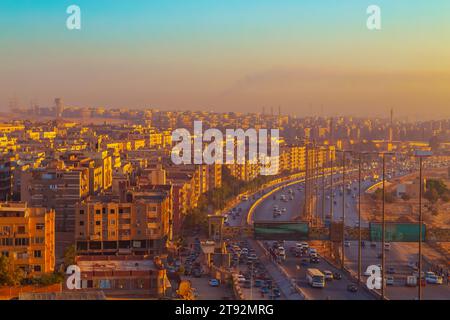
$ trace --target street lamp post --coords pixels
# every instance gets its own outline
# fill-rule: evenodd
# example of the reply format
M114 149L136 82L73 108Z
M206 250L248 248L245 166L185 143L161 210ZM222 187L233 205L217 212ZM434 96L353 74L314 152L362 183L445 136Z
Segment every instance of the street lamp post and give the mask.
M334 194L333 187L333 157L330 153L330 224L332 223L333 219L333 192Z
M361 279L362 259L362 252L361 248L362 244L361 220L361 168L362 156L360 152L359 154L358 171L358 285L362 284L361 283Z
M428 151L416 151L415 156L419 158L419 232L418 267L419 277L418 284L418 299L422 301L422 282L421 284L422 278L422 239L423 235L422 233L423 215L422 211L423 177L423 158L428 157L432 155L432 153Z
M383 153L382 159L383 163L382 174L383 178L382 179L382 266L381 270L382 274L381 295L381 299L384 300L385 294L385 154Z
M351 153L351 151L347 150L341 150L338 152L342 152L343 156L343 160L342 181L342 225L341 256L341 269L344 270L345 264L345 190L346 168L346 153Z
M344 270L345 262L345 252L344 254L345 248L345 187L344 189L345 182L346 158L346 154L347 153L343 152L343 162L342 183L342 232L342 242L341 246L342 246L341 266L342 270Z
M322 224L324 224L325 220L325 161L323 161L322 164Z
M386 227L385 210L385 203L386 199L385 194L385 185L386 163L385 159L386 155L391 155L394 153L390 152L383 152L381 153L382 157L382 258L381 273L382 277L381 290L381 299L384 300L385 298L385 286L386 288L385 279L385 255L386 257L385 250L385 231Z
M422 286L421 282L422 264L422 223L423 219L422 210L422 200L423 184L422 167L423 157L419 157L419 211L419 245L418 266L419 276L418 295L418 299L422 301Z

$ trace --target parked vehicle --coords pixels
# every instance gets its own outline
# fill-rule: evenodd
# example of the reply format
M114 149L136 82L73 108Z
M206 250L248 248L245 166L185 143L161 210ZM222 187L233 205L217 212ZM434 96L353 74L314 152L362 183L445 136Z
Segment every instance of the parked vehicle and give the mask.
M356 293L358 290L358 286L355 284L350 284L347 286L347 290L351 292Z
M212 287L217 287L221 284L220 283L218 279L210 279L209 281L209 285Z
M412 275L413 276L407 276L406 281L406 286L413 287L417 286L418 279L417 277Z
M387 276L386 279L386 285L394 285L395 279L393 276Z

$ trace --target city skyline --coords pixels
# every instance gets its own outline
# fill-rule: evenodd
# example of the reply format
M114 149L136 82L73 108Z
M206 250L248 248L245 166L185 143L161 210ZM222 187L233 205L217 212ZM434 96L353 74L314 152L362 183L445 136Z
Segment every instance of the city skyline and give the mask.
M282 113L296 116L313 115L323 116L332 115L377 116L388 115L390 108L394 108L396 117L419 119L441 118L450 116L450 81L450 46L443 41L450 30L445 14L450 5L447 1L437 1L433 7L422 1L376 1L381 8L382 30L371 31L366 28L366 9L370 2L362 1L333 2L326 4L309 1L285 1L281 7L274 1L219 1L212 3L205 1L188 2L174 1L135 1L131 4L120 3L76 1L82 12L82 29L75 32L65 29L66 9L72 1L3 1L0 5L0 41L5 44L0 52L4 64L0 68L0 111L7 111L10 100L15 97L26 108L32 100L43 106L51 106L54 96L63 96L68 106L104 106L110 108L154 108L166 110L199 110L256 112L282 109Z

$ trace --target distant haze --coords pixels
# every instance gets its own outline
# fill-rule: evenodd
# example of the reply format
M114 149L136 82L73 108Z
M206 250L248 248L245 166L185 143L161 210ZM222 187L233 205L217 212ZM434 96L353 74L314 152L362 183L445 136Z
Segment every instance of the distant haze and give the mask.
M282 113L294 115L329 115L388 116L389 108L394 108L396 116L416 118L450 118L450 1L376 0L382 11L382 31L369 31L366 27L366 7L372 3L355 0L338 1L260 0L203 0L61 1L1 0L0 8L0 111L6 111L10 100L15 97L21 106L28 106L32 100L43 106L52 106L54 97L62 97L67 105L141 108L146 107L165 109L257 112L282 109ZM65 28L66 8L75 2L82 9L82 30L70 31Z

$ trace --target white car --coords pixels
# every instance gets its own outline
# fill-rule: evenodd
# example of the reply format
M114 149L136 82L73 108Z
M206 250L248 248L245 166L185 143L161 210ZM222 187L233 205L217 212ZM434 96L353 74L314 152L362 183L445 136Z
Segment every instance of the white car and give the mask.
M333 280L333 274L332 272L328 270L324 270L323 273L325 277L325 280Z
M242 283L246 281L246 279L243 275L239 275L238 278L238 282L241 283Z
M386 285L394 285L395 279L393 276L387 276L386 279Z
M281 212L286 212L286 208L284 206L281 210Z
M317 254L317 250L314 248L309 248L309 252L310 256L312 254Z
M427 283L434 284L443 284L443 278L441 276L433 275L427 275L425 279Z

